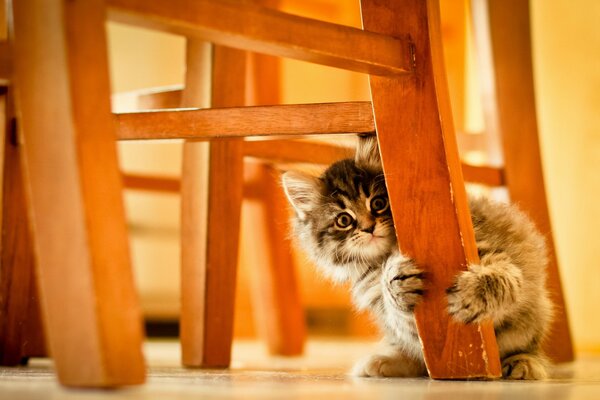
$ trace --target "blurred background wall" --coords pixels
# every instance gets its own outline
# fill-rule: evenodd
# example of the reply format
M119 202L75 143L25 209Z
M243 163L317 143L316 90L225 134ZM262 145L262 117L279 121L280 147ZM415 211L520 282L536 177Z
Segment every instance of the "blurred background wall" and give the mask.
M532 27L535 75L541 145L554 232L575 342L578 349L600 351L600 320L597 309L600 304L600 206L600 20L600 2L593 0L532 0ZM126 200L137 281L146 317L154 321L176 321L179 307L179 200L177 196L134 192L126 192ZM109 23L108 27L113 90L117 95L114 102L115 109L127 109L129 99L123 93L149 87L182 84L184 69L184 38ZM467 138L484 130L478 91L478 82L469 30L462 25L466 5L460 0L442 0L443 31L456 128ZM281 97L283 103L300 103L361 100L369 100L368 84L365 76L353 73L291 60L281 60ZM297 271L312 333L344 333L358 335L373 335L374 331L365 318L351 311L347 291L342 287L332 287L320 277L301 255L297 255ZM181 144L175 141L167 143L120 143L121 161L125 170L171 176L179 175ZM358 2L354 0L282 0L280 8L293 13L360 27ZM252 263L252 249L242 246L236 315L236 335L242 336L254 335L248 283L248 272ZM485 161L485 154L463 147L463 156L475 161Z

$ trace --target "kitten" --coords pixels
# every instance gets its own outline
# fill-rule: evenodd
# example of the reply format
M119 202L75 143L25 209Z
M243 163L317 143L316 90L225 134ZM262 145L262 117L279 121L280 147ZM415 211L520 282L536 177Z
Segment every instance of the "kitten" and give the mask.
M425 290L423 271L399 251L375 137L360 137L355 157L334 163L319 178L295 171L286 172L282 178L286 194L295 211L294 230L299 242L321 271L334 282L350 282L353 302L359 310L370 310L384 334L385 350L356 364L352 372L359 376L427 376L413 313ZM464 323L476 323L489 319L493 320L502 363L503 377L511 379L541 379L546 377L547 362L541 350L541 343L547 331L552 314L552 306L545 286L547 257L544 239L527 217L514 206L493 202L484 198L470 198L469 202L480 260L480 265L472 265L458 276L454 285L447 290L448 310L451 316Z

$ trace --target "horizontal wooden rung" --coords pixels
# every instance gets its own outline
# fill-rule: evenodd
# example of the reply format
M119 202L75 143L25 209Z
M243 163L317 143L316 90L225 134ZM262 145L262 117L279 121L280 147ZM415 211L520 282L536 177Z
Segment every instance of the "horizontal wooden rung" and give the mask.
M286 163L313 163L326 165L342 159L352 157L353 149L348 147L325 143L318 143L295 140L273 140L275 141L244 142L244 154L248 156L262 159L269 162ZM169 177L129 173L123 173L124 187L130 190L171 193L180 193L180 177ZM466 182L483 184L492 187L505 185L503 169L499 168L482 166L473 166L462 162L462 170Z
M127 173L123 173L123 184L126 189L141 191L172 193L180 193L181 183L179 177L166 177L162 176Z
M212 139L254 136L279 136L375 132L371 104L370 102L349 102L347 103L338 103L221 108L154 111L115 114L117 136L120 140L149 139L187 139L208 140Z
M354 148L323 142L284 139L282 140L271 140L249 141L244 141L244 152L245 156L258 158L275 163L305 163L326 165L345 158L352 158L354 153Z
M471 183L482 184L486 186L494 187L505 186L506 184L504 172L504 169L499 167L481 166L475 166L462 162L462 171L466 182Z
M178 177L169 177L131 173L123 173L122 175L124 188L128 190L144 192L161 193L175 195L180 194L181 188L181 179ZM261 197L261 188L255 183L257 182L244 182L244 196L247 198L251 198L255 199Z
M163 88L160 88L156 90L150 90L140 91L137 93L137 110L146 110L169 109L181 107L181 103L183 88L179 87L176 88L172 87L167 87Z
M413 70L413 60L409 38L395 38L355 28L293 15L256 5L251 3L228 0L196 0L192 1L180 0L107 0L108 14L110 20L201 39L226 46L255 52L295 59L377 75L391 75L407 73Z

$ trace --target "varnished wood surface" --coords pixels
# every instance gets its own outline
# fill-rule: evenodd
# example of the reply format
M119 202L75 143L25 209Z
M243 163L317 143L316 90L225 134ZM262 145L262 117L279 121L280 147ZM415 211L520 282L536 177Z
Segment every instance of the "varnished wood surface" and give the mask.
M233 319L238 258L240 217L243 192L243 142L238 139L211 142L210 147L207 252L206 263L205 328L205 347L202 367L226 367L230 365L233 334ZM246 55L243 51L215 45L214 52L212 86L212 107L220 107L243 106L245 101L245 91Z
M118 134L121 140L148 139L160 139L190 137L199 140L206 140L210 137L286 135L302 135L370 132L374 130L373 114L370 102L338 103L274 106L178 111L174 110L115 114ZM331 143L286 139L244 141L244 155L268 160L272 162L329 164L343 158L352 157L353 149ZM497 167L479 166L463 163L462 169L466 181L491 186L503 186L505 183L502 169ZM138 103L142 109L152 110L166 108L174 108L179 105L182 91L177 88L140 94Z
M205 336L206 299L208 282L206 265L207 261L209 192L210 150L209 143L185 142L183 148L181 182L181 301L180 334L182 362L184 366L201 366L204 361L206 343ZM182 93L182 106L209 107L211 102L210 93L206 88L210 89L213 57L213 46L209 43L197 40L187 40L186 45L186 65L185 88Z
M267 141L244 141L243 146L244 156L259 159L267 163L282 164L304 163L326 165L345 158L353 158L354 149L346 146L341 146L323 142L318 143L304 140L269 140ZM124 186L131 190L154 191L159 192L180 193L180 178L132 173L123 173ZM462 163L462 170L466 182L483 184L489 186L496 187L505 185L504 173L502 169L493 167L477 166Z
M149 175L129 173L123 173L123 183L125 188L131 190L135 190L155 192L176 193L180 193L181 189L181 181L179 178L158 176L154 175Z
M29 357L46 355L43 329L39 305L39 297L34 273L35 263L24 189L21 154L13 111L12 102L6 94L0 98L0 106L2 110L2 123L3 157L2 164L3 174L1 227L0 260L0 365L14 366L26 362Z
M183 89L179 87L175 88L171 87L159 88L155 90L149 90L139 91L137 98L137 110L149 110L177 108L182 106Z
M394 38L372 33L366 33L359 29L292 15L259 6L250 2L196 0L192 2L183 0L108 0L110 19L115 21L178 34L244 50L291 58L368 73L383 75L403 74L412 69L412 61L409 43L405 35Z
M502 139L505 163L506 181L512 201L531 216L539 229L545 234L549 250L548 285L555 307L555 319L544 347L547 354L556 362L565 362L572 361L574 357L573 348L561 282L548 207L545 188L536 114L534 81L532 59L529 2L517 0L477 0L474 5L479 2L486 3L488 8L491 50L481 52L490 55L494 58L488 64L493 65L493 84L486 84L488 88L495 88L495 92L487 93L484 98L489 106L485 108L496 114L487 121L497 121L498 125L490 128L498 131Z
M171 110L115 114L115 122L119 140L143 139L206 139L250 136L331 134L340 133L358 133L374 131L372 111L370 102L338 103L241 107L184 110Z
M0 84L5 85L9 83L11 79L12 75L12 63L9 46L7 40L0 40Z
M269 165L255 161L245 163L246 200L258 205L252 213L244 214L245 226L251 228L244 232L244 240L250 242L246 245L253 249L255 260L249 261L252 273L251 282L256 328L260 335L267 339L267 345L271 354L294 356L302 354L306 332L304 312L295 272L291 246L288 238L290 216L288 212L287 202L280 183L279 172Z
M241 225L250 228L241 233L241 238L251 242L249 247L254 249L255 259L246 261L253 263L251 281L253 310L257 331L266 341L270 353L287 356L298 356L303 353L306 336L306 323L291 246L288 236L290 220L286 200L279 182L279 173L271 165L246 159L244 163L244 200L248 201L249 183L258 189L258 208L252 213L245 213L241 218L255 218ZM247 68L250 79L246 82L248 105L260 105L279 104L282 78L281 60L272 56L254 53L249 53ZM257 4L273 8L280 6L280 0L257 0ZM245 141L243 151L247 154L249 142ZM275 143L269 139L270 144L275 148ZM257 235L257 230L262 231L263 235Z
M319 142L303 140L283 139L274 140L244 141L244 154L247 156L261 159L276 163L309 163L326 165L345 158L352 158L354 154L354 149L350 147L332 144L325 142Z
M465 1L447 0L440 0L441 16L441 28L444 40L443 46L448 85L448 89L451 101L454 125L457 136L464 135L465 125L466 97L466 69L467 59L466 55L467 47L467 5Z
M20 0L12 2L14 17L13 29L16 97L23 146L29 198L29 214L33 220L38 279L41 292L42 307L49 345L60 383L70 386L104 387L139 384L145 380L145 367L141 349L142 339L141 314L133 283L122 199L122 189L109 98L110 90L106 50L104 5L102 1L73 2L69 1Z
M184 182L183 187L186 205L182 203L183 245L187 255L182 254L182 273L184 297L182 301L184 307L182 317L183 364L192 367L227 367L230 363L233 328L233 319L239 233L239 222L243 188L243 150L241 140L232 139L211 142L207 149L198 148L203 143L193 143L184 150L184 168L182 175L189 183ZM245 101L245 69L246 53L216 45L213 50L212 95L211 105L215 107L242 106ZM194 205L201 205L200 201L206 200L205 215L197 215L189 221L186 216L195 214ZM190 223L205 223L207 231L204 235ZM202 184L192 180L206 166ZM202 161L196 152L208 152L208 158ZM184 322L183 315L188 317L188 323ZM198 57L199 63L203 57Z
M408 32L415 43L416 73L405 80L369 76L375 119L390 201L399 243L403 252L414 259L428 273L428 285L423 302L414 310L428 370L431 377L440 379L485 377L490 378L501 376L498 351L491 322L480 325L463 325L449 320L445 289L452 285L457 274L465 269L469 263L478 263L478 258L466 198L453 128L442 57L441 38L439 27L439 6L435 0L389 1L361 0L364 29L392 35L396 35Z
M481 184L492 187L498 187L505 186L506 183L503 168L485 166L473 165L462 162L462 172L465 182Z

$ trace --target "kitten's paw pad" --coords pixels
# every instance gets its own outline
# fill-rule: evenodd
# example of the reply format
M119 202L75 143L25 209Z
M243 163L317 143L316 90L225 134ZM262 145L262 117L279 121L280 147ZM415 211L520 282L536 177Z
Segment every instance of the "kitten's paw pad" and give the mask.
M383 355L372 355L356 363L352 370L351 374L354 376L365 377L402 377L419 376L407 366L406 367L402 361L392 357Z
M448 303L448 313L457 320L466 324L478 322L489 317L488 312L488 302L485 297L485 291L482 291L480 275L472 271L465 271L460 274L454 284L446 290Z
M389 258L385 264L383 278L388 292L396 303L404 310L412 310L421 300L425 290L425 273L411 260L400 255L396 255Z
M502 361L502 374L504 379L519 380L538 380L547 378L547 374L546 363L539 356L528 354L518 354L507 358Z

